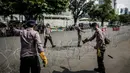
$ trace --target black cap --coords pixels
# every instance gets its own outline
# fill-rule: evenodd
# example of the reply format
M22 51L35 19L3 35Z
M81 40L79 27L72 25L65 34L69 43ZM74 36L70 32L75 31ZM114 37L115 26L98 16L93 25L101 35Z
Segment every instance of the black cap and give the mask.
M26 22L27 27L34 27L32 26L36 25L36 21L34 20L30 20Z
M91 27L95 27L99 24L96 23L93 23L92 22Z

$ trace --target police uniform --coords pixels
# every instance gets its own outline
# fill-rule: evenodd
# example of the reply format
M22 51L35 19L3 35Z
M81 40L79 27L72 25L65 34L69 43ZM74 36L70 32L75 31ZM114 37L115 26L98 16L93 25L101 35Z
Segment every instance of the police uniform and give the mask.
M82 42L84 43L88 41L92 41L95 37L96 39L96 46L93 48L97 49L97 59L98 67L99 68L95 69L101 73L105 73L105 69L103 60L104 60L105 44L104 37L105 39L104 33L100 30L102 29L96 28L96 30L93 36L89 39L86 39Z
M78 26L73 27L77 30L78 40L78 45L76 46L80 47L82 45L80 45L82 38L81 34L82 35L81 33L82 31L79 26Z
M40 65L39 60L37 54L37 50L39 53L44 52L44 51L40 37L39 33L37 31L33 30L33 28L31 27L26 28L28 29L23 30L15 29L15 28L13 29L15 34L19 35L20 36L21 44L20 60L20 73L30 73L31 70L31 73L40 73ZM29 21L26 23L31 25L32 23L32 25L36 23L33 21Z
M44 48L46 48L47 39L48 40L49 40L53 48L54 47L56 46L53 44L52 38L50 34L51 32L51 28L50 27L46 27L44 31L44 37L45 35L44 39L45 43L44 41ZM48 26L49 26L49 25L48 24Z

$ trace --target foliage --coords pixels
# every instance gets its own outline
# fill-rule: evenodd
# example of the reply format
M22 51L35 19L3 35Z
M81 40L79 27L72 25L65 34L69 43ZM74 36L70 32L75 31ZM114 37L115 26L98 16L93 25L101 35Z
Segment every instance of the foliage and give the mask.
M98 17L97 17L99 13L97 9L98 9L98 5L93 5L89 12L88 13L88 14L91 19L89 19L93 21L97 20Z
M1 0L0 3L0 12L1 12L0 14L3 15L18 14L24 15L27 20L30 19L37 19L37 16L40 14L47 13L51 14L49 13L55 13L53 14L58 13L59 13L66 10L66 9L68 5L68 0Z
M126 14L122 15L119 15L119 19L120 23L126 23L130 22L130 15Z
M92 1L86 2L86 0L70 0L70 3L69 8L72 13L74 20L74 25L76 25L78 19L84 15L88 13L87 12L91 9L94 2Z
M104 21L108 21L114 18L115 12L113 8L112 10L111 1L112 0L104 0L104 3L99 5L94 5L93 7L88 14L89 14L90 18L95 19L97 19L101 21L101 26L104 26Z
M13 13L14 11L9 7L11 7L9 2L5 0L6 1L0 0L0 15L8 16L8 15Z

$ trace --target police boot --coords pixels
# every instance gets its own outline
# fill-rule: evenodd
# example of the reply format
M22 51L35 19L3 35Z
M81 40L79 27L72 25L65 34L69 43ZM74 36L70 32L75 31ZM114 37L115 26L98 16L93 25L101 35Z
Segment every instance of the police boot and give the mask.
M94 71L99 72L100 72L102 71L98 68L94 68Z
M99 72L102 73L106 73L104 72Z
M77 47L83 47L81 45L77 45Z
M52 48L56 47L56 45L53 45Z

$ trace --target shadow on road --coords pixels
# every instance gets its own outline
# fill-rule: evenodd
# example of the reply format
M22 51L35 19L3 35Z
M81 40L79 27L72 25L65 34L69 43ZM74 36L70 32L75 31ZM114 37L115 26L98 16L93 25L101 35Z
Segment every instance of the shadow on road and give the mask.
M90 71L88 70L76 71L71 71L68 69L64 67L60 67L65 70L62 71L64 72L55 71L55 70L51 73L97 73L95 71L91 71L90 69Z

